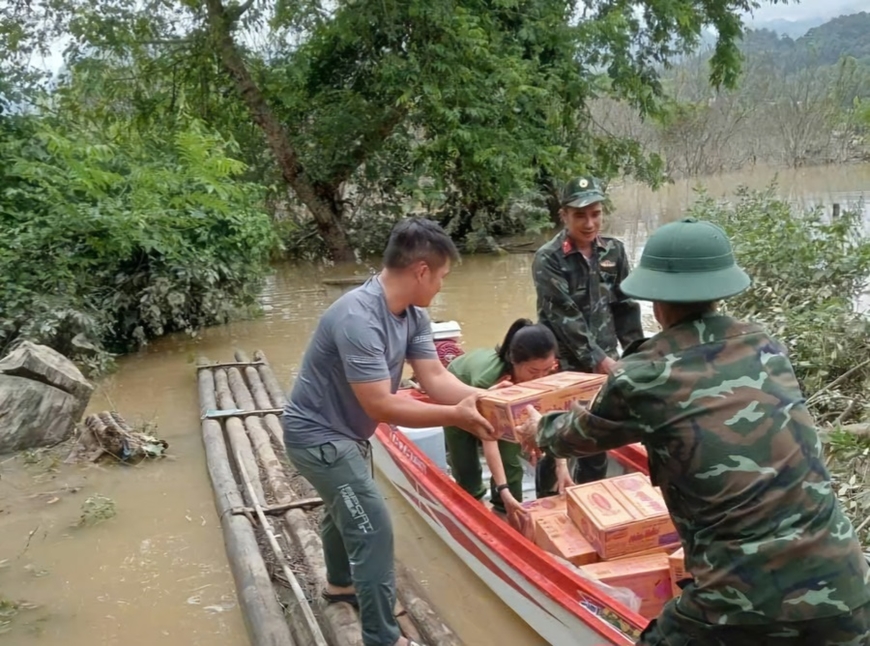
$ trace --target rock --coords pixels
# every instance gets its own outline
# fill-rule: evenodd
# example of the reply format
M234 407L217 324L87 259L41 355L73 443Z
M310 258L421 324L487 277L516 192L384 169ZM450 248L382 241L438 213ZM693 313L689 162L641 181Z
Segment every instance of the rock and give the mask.
M89 402L93 387L83 376L76 366L62 355L47 347L25 342L0 361L0 453L54 445L68 438L81 418Z
M0 360L0 373L10 375L22 377L41 382L55 387L81 399L89 399L94 388L84 377L75 364L61 354L49 347L25 341L4 358Z

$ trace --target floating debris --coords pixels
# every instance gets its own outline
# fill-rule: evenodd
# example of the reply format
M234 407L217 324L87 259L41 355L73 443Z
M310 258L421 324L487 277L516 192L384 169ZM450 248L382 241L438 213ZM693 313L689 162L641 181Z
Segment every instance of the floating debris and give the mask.
M125 463L134 463L147 459L164 458L168 443L152 434L132 428L119 413L112 411L105 411L100 413L89 415L85 420L84 427L78 437L74 446L66 460L67 463L94 462L106 455Z
M94 525L111 518L115 516L117 512L115 503L112 499L100 494L96 494L91 496L83 503L81 516L78 522L78 526L87 526Z

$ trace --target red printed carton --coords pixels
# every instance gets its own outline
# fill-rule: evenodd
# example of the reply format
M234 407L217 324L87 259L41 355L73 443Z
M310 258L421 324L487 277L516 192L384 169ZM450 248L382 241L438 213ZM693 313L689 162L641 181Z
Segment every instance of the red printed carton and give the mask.
M564 512L556 514L550 514L537 518L535 526L535 543L546 551L559 556L577 566L589 564L598 561L598 556L595 550L568 518Z
M525 513L508 516L511 525L531 541L535 541L535 526L538 519L549 515L558 514L566 515L567 506L565 494L525 501L521 504Z
M579 568L584 574L611 586L630 589L642 599L639 614L648 619L657 617L663 606L673 596L667 554L650 555L596 563Z
M527 406L531 406L542 414L555 411L564 411L569 409L574 402L586 406L596 394L606 379L606 375L564 372L509 387L491 390L478 400L478 408L482 416L492 424L500 440L516 442L514 429L528 420Z
M611 559L677 544L679 539L661 495L651 484L646 475L634 473L587 484L567 488L567 510L568 516L603 559Z
M684 550L681 548L669 556L669 566L673 595L678 597L681 593L681 589L678 585L678 582L691 577L686 571L684 555Z

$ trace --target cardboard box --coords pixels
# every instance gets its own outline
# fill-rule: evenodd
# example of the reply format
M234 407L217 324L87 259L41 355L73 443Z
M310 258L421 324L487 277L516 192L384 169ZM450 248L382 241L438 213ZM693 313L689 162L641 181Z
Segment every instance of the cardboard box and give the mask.
M673 596L680 596L681 590L677 583L692 576L687 573L685 565L684 550L681 548L670 555L668 559L669 563L669 568L672 585L672 590Z
M630 589L642 599L639 614L648 619L657 617L663 606L672 596L668 556L664 554L652 555L602 562L584 566L579 569L585 574L610 586Z
M598 556L591 544L581 535L579 531L571 522L565 513L556 513L537 518L535 526L535 543L543 549L564 559L577 566L598 562Z
M681 548L681 543L675 543L673 544L667 545L654 548L613 558L609 560L617 560L655 554L661 554L670 555L675 551Z
M530 405L538 411L546 412L547 408L544 396L548 393L544 389L527 386L523 384L494 390L482 397L478 402L478 409L482 416L489 421L498 435L498 439L515 442L514 429L524 423L529 417L526 408Z
M668 546L677 543L679 539L661 495L652 486L646 475L635 473L568 488L567 510L568 516L603 559L611 559Z
M525 501L521 504L525 512L523 515L514 515L509 517L511 526L513 527L531 541L535 541L535 524L538 519L553 514L566 514L567 506L566 499L566 495L560 495Z
M515 441L514 429L528 420L527 406L531 406L541 413L568 410L573 403L588 404L598 391L606 379L606 375L596 375L580 373L559 373L543 378L504 388L488 391L478 402L478 410L493 426L500 440Z

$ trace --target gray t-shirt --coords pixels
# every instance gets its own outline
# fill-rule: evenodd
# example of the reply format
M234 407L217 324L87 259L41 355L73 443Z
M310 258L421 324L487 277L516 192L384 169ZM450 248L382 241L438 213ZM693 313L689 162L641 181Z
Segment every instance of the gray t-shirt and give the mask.
M392 393L398 391L405 359L437 359L429 316L424 309L411 306L400 317L389 312L381 283L375 276L363 285L343 295L328 308L321 318L305 353L300 371L283 414L284 437L286 445L303 448L343 439L368 440L374 433L378 423L364 412L349 384L390 380Z

